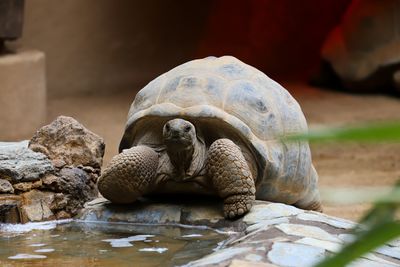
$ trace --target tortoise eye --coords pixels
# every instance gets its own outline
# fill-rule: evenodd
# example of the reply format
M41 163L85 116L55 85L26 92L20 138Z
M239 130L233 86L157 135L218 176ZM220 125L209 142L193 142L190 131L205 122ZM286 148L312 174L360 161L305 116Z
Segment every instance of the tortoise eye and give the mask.
M185 132L189 132L191 130L191 126L190 125L186 125L188 126L185 126L184 130Z
M166 123L165 128L167 131L170 131L170 126L171 125L167 124Z

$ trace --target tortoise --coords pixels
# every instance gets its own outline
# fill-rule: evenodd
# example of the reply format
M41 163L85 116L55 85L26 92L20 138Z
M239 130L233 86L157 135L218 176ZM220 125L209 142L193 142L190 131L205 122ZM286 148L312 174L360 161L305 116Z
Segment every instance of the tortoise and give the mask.
M119 148L120 154L114 157L99 179L97 188L104 197L115 203L131 203L143 195L153 193L179 193L216 195L223 199L224 216L231 219L239 217L250 210L255 199L286 203L302 208L321 211L321 204L317 184L318 176L312 164L308 141L286 141L280 137L307 132L307 123L299 105L287 90L260 71L231 56L218 57L210 57L190 61L177 67L158 77L138 92L130 108L125 130Z

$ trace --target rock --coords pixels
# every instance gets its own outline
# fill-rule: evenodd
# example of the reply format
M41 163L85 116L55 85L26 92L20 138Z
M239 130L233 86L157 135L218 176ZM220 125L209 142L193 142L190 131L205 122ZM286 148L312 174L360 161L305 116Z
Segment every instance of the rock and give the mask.
M57 182L58 178L58 177L52 174L48 175L46 175L46 176L42 178L42 181L43 185L48 186L46 187L51 188L51 186L52 184Z
M3 194L5 195L0 195L0 223L18 223L26 220L22 215L20 212L20 208L22 204L22 198L19 196L13 195L9 195Z
M93 168L89 166L82 166L82 168L85 172L90 173L96 173L97 172L96 169Z
M71 215L70 214L63 210L59 211L56 215L56 219L59 220L66 219L70 219L71 217Z
M18 223L19 221L18 217L16 216L15 215L14 210L17 210L16 215L18 212L18 205L15 203L6 203L8 204L1 203L0 206L0 222L3 223ZM13 213L12 217L11 215L10 217L10 213Z
M114 205L107 201L83 210L83 211L79 218L84 220L124 222L131 222L155 224L172 223L180 223L181 213L181 206L176 205L158 204L148 205L138 202L133 205L124 206Z
M322 214L318 213L301 213L297 215L298 220L299 219L309 221L316 221L325 223L333 226L337 228L347 229L351 229L355 227L356 225L355 223L344 219L336 218L335 217Z
M24 192L30 191L32 188L33 183L31 182L20 182L22 183L17 183L13 185L13 188L16 190Z
M29 144L29 141L27 140L22 140L24 141L16 142L0 142L0 149L3 150L11 150L11 151L24 148L27 148Z
M10 182L4 179L0 179L0 193L4 194L5 193L12 193L10 194L14 193L14 189Z
M24 182L18 183L13 185L13 188L18 191L26 192L31 190L33 189L40 188L42 185L42 180L37 180L39 181L31 182Z
M342 244L335 242L323 240L318 239L309 237L304 237L294 242L301 244L313 246L317 247L322 248L330 252L337 252L341 250Z
M44 154L33 151L27 147L27 141L21 142L0 142L0 178L8 180L12 183L35 181L38 180L43 176L54 171L53 167L50 160Z
M356 238L357 237L353 234L343 233L345 234L339 234L338 237L342 242L347 243L353 242Z
M198 260L187 263L185 266L217 266L221 267L230 266L257 266L261 267L274 266L311 266L327 256L340 250L352 236L352 229L347 229L352 225L357 226L352 222L317 212L302 210L288 205L255 200L254 206L246 216L235 221L224 220L221 213L221 220L217 219L220 212L220 203L216 200L207 202L205 198L199 198L197 203L180 198L179 201L164 200L160 202L153 199L143 199L131 205L114 205L101 197L86 204L77 218L88 221L119 222L154 224L166 223L176 224L203 225L215 228L230 234L225 241L220 244L218 250ZM371 253L364 255L360 259L348 266L400 266L399 254L400 246L395 242L382 247Z
M56 211L63 209L71 215L75 215L83 207L85 202L91 200L97 196L98 192L94 182L91 177L92 176L81 169L65 167L58 172L58 176L50 175L43 178L43 186L54 192L57 192L55 199L51 207L51 210Z
M54 199L50 207L51 210L54 211L58 211L66 208L69 200L67 196L61 193L58 193L54 195Z
M400 259L400 248L398 247L393 247L385 245L375 250L379 253L383 255L384 255L395 258Z
M210 255L206 256L202 259L191 262L185 266L192 267L209 266L218 264L225 261L238 256L242 255L247 252L251 251L251 247L242 247L238 248L229 248L215 252Z
M271 203L269 204L262 204L253 206L251 212L245 215L243 219L245 223L252 224L257 223L265 220L269 220L281 217L300 214L304 211L292 206L279 203Z
M56 192L62 192L67 194L68 200L68 204L66 209L74 215L76 214L79 209L83 207L85 202L91 200L97 196L98 192L96 187L91 187L90 184L94 184L91 180L90 175L84 171L78 168L64 168L60 171L60 175L55 183L53 183Z
M276 267L278 266L273 264L260 262L246 261L242 260L234 259L229 266L230 267Z
M65 206L65 211L69 213L71 216L75 216L83 207L84 206L84 202L80 199L75 199L71 197L71 198L68 199L68 203L66 207Z
M95 192L91 192L87 185L90 180L90 176L84 171L78 168L63 168L60 172L60 176L56 184L56 190L60 192L64 192L85 200L84 202L93 198L93 196L97 195L97 191Z
M268 259L273 263L279 266L297 267L298 266L312 266L323 259L325 256L325 250L320 248L299 244L288 243L284 242L275 242L271 250L268 254Z
M161 224L170 223L175 224L198 225L207 226L215 228L244 229L244 224L240 221L233 221L225 220L221 211L221 203L212 199L203 198L201 203L194 203L183 198L181 202L177 203L170 199L163 199L161 203L153 200L144 198L140 199L131 205L116 205L112 203L104 198L96 198L90 202L86 203L84 208L77 217L82 220L92 221L141 223L146 224Z
M248 233L262 229L265 229L270 226L273 225L285 223L289 223L289 218L285 217L280 217L272 219L268 220L264 220L258 223L251 225L248 228L247 226L246 232Z
M51 204L54 199L54 193L50 192L43 192L35 189L26 193L22 194L22 200L23 204L21 210L30 222L36 222L55 219L54 215L50 209Z
M369 260L361 258L355 261L348 265L348 267L394 267L399 265L388 264L384 264L380 262L372 261L374 260Z
M54 159L56 160L52 160L52 163L55 168L60 169L66 165L67 164L64 160L58 159ZM48 154L48 151L47 152Z
M286 234L291 235L303 237L309 237L318 239L323 240L335 242L340 242L340 240L323 229L319 228L319 227L300 224L296 224L285 223L277 225L275 227L282 231Z
M260 255L252 253L247 254L245 257L244 256L245 260L246 260L250 261L254 263L254 262L258 262L262 261L264 257Z
M23 200L18 205L7 203L0 207L4 221L8 213L14 210L21 215L20 222L48 220L58 218L69 218L77 214L84 204L98 195L96 184L97 179L100 174L100 169L104 152L104 142L101 138L88 130L72 118L61 116L52 123L39 129L29 142L25 141L14 143L0 142L0 193L10 193L21 194Z
M56 120L38 130L29 142L29 146L32 150L46 153L51 160L64 161L67 165L76 167L80 165L86 166L90 166L96 169L100 168L102 164L102 160L104 153L105 145L102 138L88 130L73 118L64 116L59 116Z

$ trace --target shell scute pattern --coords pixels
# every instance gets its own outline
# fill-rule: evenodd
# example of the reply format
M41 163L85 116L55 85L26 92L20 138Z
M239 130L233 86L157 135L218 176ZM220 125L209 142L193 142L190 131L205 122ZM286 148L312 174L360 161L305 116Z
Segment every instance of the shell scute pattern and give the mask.
M152 81L136 94L136 96L132 104L128 114L128 118L132 117L134 114L142 110L149 108L155 104L159 95L159 91L160 87L162 87L165 81L165 75L161 75L163 76L160 76L156 79Z
M265 96L260 88L256 86L250 81L240 80L229 84L228 91L225 103L224 111L238 118L250 127L255 135L262 140L272 139L276 137L279 126L277 120L278 119L272 107L274 104L267 98Z
M247 140L246 144L238 142L239 147L250 146L252 151L256 151L255 159L260 167L257 183L257 198L283 202L291 204L316 188L308 188L316 184L317 175L311 173L312 167L310 150L307 142L282 142L280 137L307 131L307 124L300 107L294 98L280 85L258 70L244 63L233 57L226 56L219 58L208 57L204 59L191 61L175 68L157 78L139 92L130 110L126 129L133 132L135 122L147 116L158 117L163 120L168 117L178 116L196 119L200 118L211 119L216 123L220 121L229 125L242 137ZM121 144L133 144L134 134L126 132ZM220 127L216 126L212 131L220 131Z
M235 63L226 63L228 64L223 64L223 65L217 68L217 73L221 74L224 77L229 80L236 79L244 79L248 78L248 73L242 66Z
M221 78L217 76L207 75L200 72L196 76L192 73L182 74L176 77L171 78L171 82L168 82L165 87L161 88L158 100L158 104L167 103L171 103L182 108L193 107L199 105L210 105L221 108L223 100L224 90L223 82Z

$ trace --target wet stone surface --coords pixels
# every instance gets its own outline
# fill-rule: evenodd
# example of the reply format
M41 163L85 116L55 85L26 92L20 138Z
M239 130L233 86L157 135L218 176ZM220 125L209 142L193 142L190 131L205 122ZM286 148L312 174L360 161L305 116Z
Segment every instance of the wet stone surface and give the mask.
M260 201L256 201L253 209L241 219L234 221L226 221L222 215L221 201L212 198L199 201L181 198L177 199L163 197L143 199L133 205L114 205L102 198L98 198L86 204L75 221L69 220L60 221L59 227L52 223L31 223L23 225L0 224L0 245L4 248L0 253L0 263L31 262L40 263L40 266L52 266L65 261L72 266L90 266L94 261L109 266L130 266L134 257L135 262L140 262L140 266L159 266L161 261L164 266L182 265L187 266L258 266L262 267L279 266L310 266L330 255L339 251L343 245L354 239L349 228L352 222L315 212L301 210L287 205ZM400 266L398 239L386 245L352 263L350 266ZM32 197L43 200L57 202L60 207L66 203L61 192L53 195ZM181 228L183 224L190 225L189 228ZM30 205L38 205L37 201ZM15 199L14 204L21 200ZM32 194L33 190L27 193Z
M146 200L128 207L118 207L111 204L105 199L97 199L87 204L80 216L81 219L99 221L155 223L180 223L206 225L210 227L236 232L227 238L220 249L202 258L189 262L185 266L278 266L310 266L330 255L340 250L343 245L349 242L354 238L350 229L357 224L350 221L316 212L302 210L285 204L256 201L251 211L241 219L234 221L223 220L220 203L216 200L203 201L201 205L183 201L177 203L165 201L161 202ZM397 240L392 242L364 256L349 266L400 266L399 252L400 248Z
M350 226L355 226L355 223L342 219L311 211L293 212L288 216L293 209L283 210L280 217L275 212L274 219L266 219L262 216L258 222L251 213L249 215L252 219L251 224L247 227L245 235L238 239L232 241L227 244L228 247L240 247L249 245L253 246L253 252L262 251L263 258L262 262L268 264L275 264L272 266L311 266L327 256L338 251L346 242L350 242L353 236L349 234ZM386 251L386 254L379 253L384 247L364 256L357 261L351 264L351 266L399 266L400 263L392 253L399 248L392 246L396 244L394 240L391 247L388 245L390 252ZM280 204L271 203L269 209L286 209ZM231 266L234 261L228 261L217 266ZM235 259L241 259L246 257L246 255L238 255ZM255 262L247 259L247 264ZM254 209L259 212L261 207ZM247 220L245 215L243 220Z
M189 228L174 226L160 226L110 223L106 224L81 222L69 220L54 222L30 223L23 225L0 225L0 266L7 266L109 266L114 267L132 266L132 262L136 266L150 267L155 266L178 266L211 253L226 236L215 231L198 228Z

